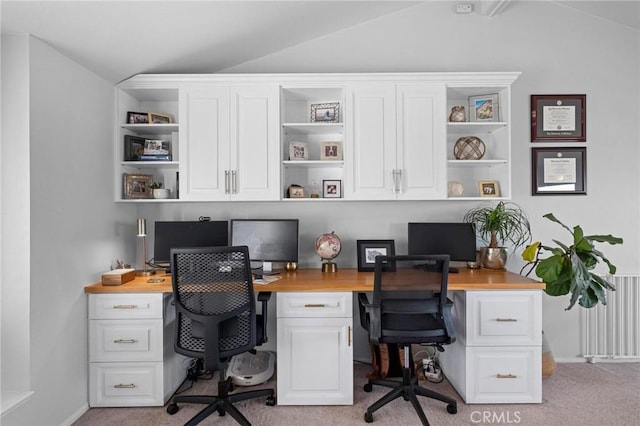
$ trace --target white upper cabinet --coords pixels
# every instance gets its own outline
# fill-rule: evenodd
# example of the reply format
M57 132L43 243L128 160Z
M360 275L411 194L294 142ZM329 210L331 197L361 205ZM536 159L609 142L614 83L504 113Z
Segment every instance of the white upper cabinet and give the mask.
M441 199L446 197L446 147L445 112L445 87L443 83L406 84L389 82L371 82L349 85L347 106L349 121L346 154L348 160L347 184L345 198L365 200L403 199L407 200L432 199Z

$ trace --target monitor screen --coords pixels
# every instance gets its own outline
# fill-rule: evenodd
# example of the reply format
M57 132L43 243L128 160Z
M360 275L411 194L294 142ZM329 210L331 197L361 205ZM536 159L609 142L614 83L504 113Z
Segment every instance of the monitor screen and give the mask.
M408 223L408 254L412 255L433 254L449 254L451 261L461 261L472 262L476 261L476 237L474 225L470 223Z
M160 221L155 223L154 240L154 257L153 263L160 266L165 264L168 266L170 262L170 252L171 248L222 246L228 246L228 221Z
M250 259L254 262L298 262L299 224L298 219L233 219L230 226L231 246L244 245L248 246ZM268 266L264 265L267 270Z

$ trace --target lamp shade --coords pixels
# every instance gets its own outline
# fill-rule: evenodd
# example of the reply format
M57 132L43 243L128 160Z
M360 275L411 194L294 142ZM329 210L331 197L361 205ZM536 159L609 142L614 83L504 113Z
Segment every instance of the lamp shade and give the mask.
M145 237L146 235L146 219L140 219L140 217L137 221L137 230L138 228L137 235L139 237Z

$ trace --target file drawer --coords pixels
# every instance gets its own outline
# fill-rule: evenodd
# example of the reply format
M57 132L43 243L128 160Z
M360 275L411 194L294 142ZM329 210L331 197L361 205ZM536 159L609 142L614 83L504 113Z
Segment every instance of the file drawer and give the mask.
M163 323L161 319L154 319L150 320L90 320L90 339L89 354L90 362L129 361L162 361L163 357L162 348L162 341Z
M151 363L90 363L90 379L93 384L90 388L90 407L135 406L160 406L164 405L162 381L162 363L158 362Z
M143 293L123 293L121 294L98 294L92 295L89 299L89 319L130 319L153 318L163 318L163 295L160 293L151 293L147 294Z
M329 317L352 317L353 305L352 307L353 292L293 292L289 293L277 293L277 317L309 317L316 318L320 317L324 318Z

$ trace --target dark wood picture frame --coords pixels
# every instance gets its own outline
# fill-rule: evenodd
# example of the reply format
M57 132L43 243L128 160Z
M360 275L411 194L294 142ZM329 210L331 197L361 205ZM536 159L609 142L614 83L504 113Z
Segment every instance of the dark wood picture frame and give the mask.
M124 135L124 161L135 161L139 160L139 156L144 154L145 145L146 139L136 136L128 135Z
M532 195L587 195L587 181L586 174L587 164L587 158L586 147L566 147L560 148L546 147L544 148L532 148Z
M149 114L146 112L138 112L128 111L127 114L126 123L129 124L149 124Z
M365 272L371 272L375 270L375 256L380 255L395 255L395 240L357 240L357 253L358 271ZM383 271L395 271L395 262L391 262L383 264Z
M554 141L567 142L586 142L586 94L572 94L568 95L531 95L531 142L550 142Z

